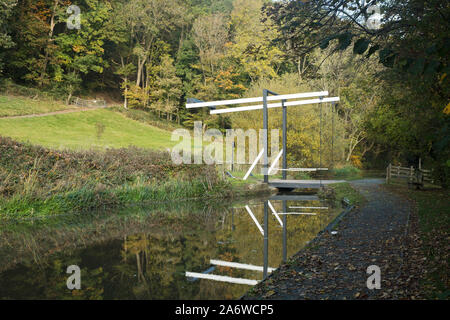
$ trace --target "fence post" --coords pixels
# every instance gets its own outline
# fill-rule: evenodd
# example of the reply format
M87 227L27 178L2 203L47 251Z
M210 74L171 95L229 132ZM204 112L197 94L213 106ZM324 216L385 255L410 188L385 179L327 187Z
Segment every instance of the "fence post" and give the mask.
M389 170L390 168L390 164L389 164L386 169L386 184L389 184L389 178L390 170Z

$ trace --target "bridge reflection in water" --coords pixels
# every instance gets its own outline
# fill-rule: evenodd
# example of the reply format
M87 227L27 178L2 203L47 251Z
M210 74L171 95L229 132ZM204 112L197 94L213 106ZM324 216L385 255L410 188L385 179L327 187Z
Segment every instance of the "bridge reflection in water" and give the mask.
M132 207L113 213L109 211L89 214L56 217L40 222L5 225L0 246L0 299L72 299L76 298L91 299L231 299L240 297L253 285L264 279L328 225L341 210L336 202L325 202L313 195L288 194L263 199L257 198L242 200L232 203L191 201L187 202L156 204L152 206ZM82 268L82 288L75 297L66 287L67 274L66 267L75 264Z
M185 274L189 281L195 281L201 279L238 284L243 284L252 286L257 284L261 280L255 279L238 278L213 274L216 267L217 266L262 272L262 279L263 280L271 273L277 268L269 267L269 216L272 215L276 219L283 231L282 236L282 263L286 262L288 257L287 252L287 224L287 216L315 216L328 210L328 206L288 206L287 201L303 202L320 201L316 195L302 195L288 194L286 195L277 195L273 196L264 202L264 220L262 225L255 216L249 205L239 208L245 208L249 216L261 234L263 242L263 266L212 259L210 259L210 267L202 273L196 272L186 271ZM271 201L281 201L282 205L282 212L277 212ZM290 211L287 209L299 209L308 211ZM235 214L234 208L232 208L232 222ZM235 230L235 226L232 223L232 230Z

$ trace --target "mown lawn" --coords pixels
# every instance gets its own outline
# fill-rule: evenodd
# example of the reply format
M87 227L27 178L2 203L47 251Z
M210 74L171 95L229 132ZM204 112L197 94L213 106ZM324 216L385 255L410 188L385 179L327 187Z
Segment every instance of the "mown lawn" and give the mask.
M132 146L154 149L165 149L173 146L177 143L171 141L171 132L160 129L128 118L116 112L105 109L99 109L90 111L31 118L9 119L0 119L0 135L10 137L18 141L34 144L56 149L69 149L74 150L95 149L116 148Z
M0 95L0 117L13 116L25 115L46 113L51 112L69 109L73 109L73 107L67 106L60 102L52 101L44 101L34 100L30 98L22 97Z

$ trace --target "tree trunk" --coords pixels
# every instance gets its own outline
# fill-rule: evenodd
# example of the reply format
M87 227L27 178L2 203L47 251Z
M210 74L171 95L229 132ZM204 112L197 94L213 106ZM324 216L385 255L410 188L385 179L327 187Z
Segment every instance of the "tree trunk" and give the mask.
M125 84L124 95L124 108L127 109L128 109L128 105L127 94L128 90L127 83L127 78L124 79Z
M66 105L69 105L70 103L70 102L72 95L72 89L69 93L68 97L66 101Z
M53 7L52 15L51 18L50 23L50 27L48 43L49 45L53 40L53 34L55 25L55 15L59 1L60 0L55 0ZM39 87L42 87L44 80L44 79L49 58L49 48L48 44L46 49L45 47L45 53L44 64L42 68L41 74L39 82Z
M141 81L142 67L143 67L141 63L141 59L142 58L138 57L138 64L137 62L138 66L137 73L136 86L139 86Z

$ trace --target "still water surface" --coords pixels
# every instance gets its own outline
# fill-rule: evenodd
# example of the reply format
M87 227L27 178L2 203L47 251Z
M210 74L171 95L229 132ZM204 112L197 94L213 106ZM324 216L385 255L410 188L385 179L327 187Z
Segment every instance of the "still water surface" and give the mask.
M43 220L5 221L0 223L0 299L234 299L240 297L288 258L294 254L331 222L341 209L333 203L324 202L311 195L281 195L263 199L247 199L232 203L208 203L191 201L130 208L117 212L100 212L51 218ZM65 284L69 275L65 272L70 264L81 267L81 290L69 290Z

